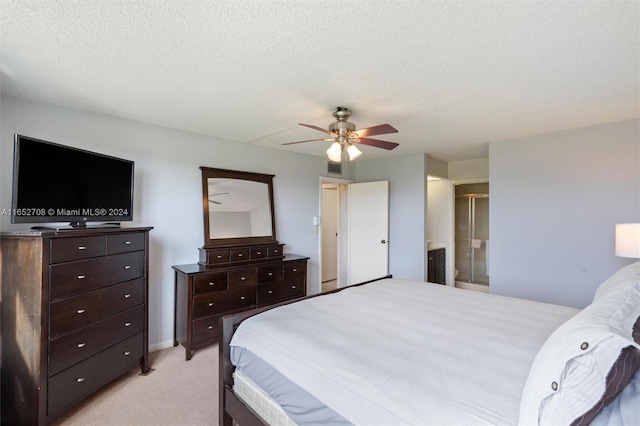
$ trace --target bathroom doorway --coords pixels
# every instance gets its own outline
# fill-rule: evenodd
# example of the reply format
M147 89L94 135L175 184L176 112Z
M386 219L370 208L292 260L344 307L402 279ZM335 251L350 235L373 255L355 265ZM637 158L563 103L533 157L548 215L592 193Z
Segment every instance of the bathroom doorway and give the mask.
M479 183L461 184L455 186L455 264L456 274L455 283L458 287L487 292L489 291L489 257L490 253L489 230L489 186L488 182Z

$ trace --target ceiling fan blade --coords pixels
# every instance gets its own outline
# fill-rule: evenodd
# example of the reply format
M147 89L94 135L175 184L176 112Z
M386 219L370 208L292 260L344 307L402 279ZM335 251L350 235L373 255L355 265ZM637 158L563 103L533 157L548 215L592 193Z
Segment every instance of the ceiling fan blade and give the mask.
M315 139L298 141L286 143L281 144L283 145L288 145L302 143L316 141L330 141L334 139L332 138L326 138L322 139Z
M332 134L328 130L321 128L317 126L307 124L299 123L298 123L299 125L314 129L328 134Z
M367 138L360 138L359 141L360 144L372 146L389 150L393 149L399 145L398 143L390 142L386 141Z
M374 126L367 128L356 130L355 132L360 138L364 137L383 134L396 133L399 131L389 124L382 124L380 125Z

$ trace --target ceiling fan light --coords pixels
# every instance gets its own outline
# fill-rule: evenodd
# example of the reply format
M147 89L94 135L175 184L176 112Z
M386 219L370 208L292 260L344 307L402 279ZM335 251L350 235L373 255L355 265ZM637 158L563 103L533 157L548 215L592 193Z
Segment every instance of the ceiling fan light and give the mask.
M342 147L340 143L336 142L334 142L326 152L329 159L331 161L339 163L342 161Z
M349 159L352 161L359 157L362 153L355 145L351 144L350 143L347 149L347 153L349 154Z

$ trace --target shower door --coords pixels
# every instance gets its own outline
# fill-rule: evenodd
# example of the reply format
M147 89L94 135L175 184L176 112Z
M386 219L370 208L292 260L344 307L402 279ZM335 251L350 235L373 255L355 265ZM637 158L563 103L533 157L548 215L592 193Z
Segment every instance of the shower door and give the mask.
M456 281L488 285L489 281L488 258L489 232L489 203L488 184L470 184L468 185L458 185L456 189L455 210L455 267L458 273Z

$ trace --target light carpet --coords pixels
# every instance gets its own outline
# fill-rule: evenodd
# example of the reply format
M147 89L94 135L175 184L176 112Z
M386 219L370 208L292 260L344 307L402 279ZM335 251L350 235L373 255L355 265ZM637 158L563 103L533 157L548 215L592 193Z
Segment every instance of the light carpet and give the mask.
M190 361L185 361L185 352L182 345L150 353L150 365L153 371L145 376L141 375L139 368L117 379L94 394L55 424L60 425L214 425L218 423L218 344L195 351Z

